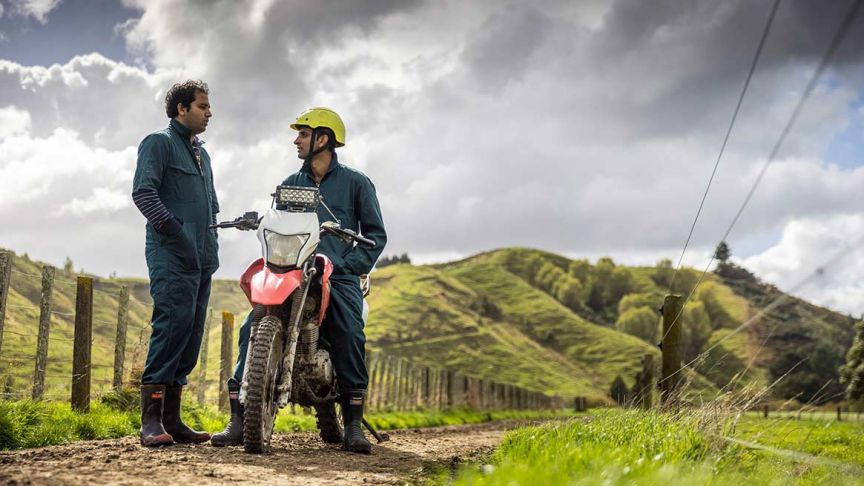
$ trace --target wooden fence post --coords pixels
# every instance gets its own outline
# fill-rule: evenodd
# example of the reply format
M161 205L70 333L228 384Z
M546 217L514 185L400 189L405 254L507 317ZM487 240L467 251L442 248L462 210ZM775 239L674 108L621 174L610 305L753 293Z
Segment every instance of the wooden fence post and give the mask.
M763 404L763 418L768 418L769 414L769 407L766 403L764 406Z
M367 392L365 404L365 409L371 411L374 407L375 394L374 389L375 384L374 375L374 367L377 356L370 350L365 350L365 357L367 376L368 383L367 386Z
M386 356L382 356L382 352L380 351L376 353L376 357L374 365L374 380L375 394L373 398L374 408L376 411L382 409L385 390L383 386L384 374L384 366L386 362L385 360Z
M77 280L74 338L73 351L71 403L73 410L84 412L89 410L91 378L92 319L93 301L93 279L89 277L79 276Z
M842 414L841 416L842 410L842 406L838 405L837 408L837 421L842 421Z
M129 290L127 286L122 286L119 293L118 302L117 328L116 330L115 347L113 377L112 387L119 392L122 389L126 342L128 321L127 317L129 298Z
M11 252L0 252L0 352L2 352L3 332L5 321L5 314L8 295L11 287L11 271L13 264L13 257Z
M423 371L423 406L428 409L431 409L432 396L431 392L432 390L432 377L430 368L424 366Z
M394 360L391 355L387 355L385 360L384 367L382 371L382 391L383 389L382 398L382 406L385 408L392 408L393 404L393 400L395 396L392 389L393 381Z
M227 382L231 376L232 368L234 364L232 359L233 353L233 338L234 316L231 312L222 312L222 319L221 348L219 395L219 409L226 413L229 409L229 399L227 389Z
M206 402L206 383L207 365L209 342L209 335L213 316L213 312L212 308L208 308L207 316L205 320L201 346L199 357L199 364L197 386L197 401L199 405L204 406Z
M682 304L680 295L666 295L662 309L663 317L662 364L661 399L664 405L677 404L677 391L683 378L681 353L679 345L680 339Z
M51 311L52 294L55 271L54 267L48 266L44 266L42 272L42 286L40 304L40 313L36 360L33 383L32 396L33 400L41 400L44 393L44 384L47 362L48 340L50 331Z

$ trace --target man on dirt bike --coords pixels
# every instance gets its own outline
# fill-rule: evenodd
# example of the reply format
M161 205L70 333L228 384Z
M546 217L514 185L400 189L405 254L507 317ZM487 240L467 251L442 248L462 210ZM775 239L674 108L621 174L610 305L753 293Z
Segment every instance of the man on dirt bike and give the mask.
M371 445L362 432L363 411L368 379L365 363L365 339L362 314L363 304L359 276L369 273L382 252L386 242L386 234L374 186L366 175L339 163L335 149L345 145L345 127L338 114L328 108L316 107L303 112L290 127L298 132L294 141L299 158L304 161L300 170L286 179L281 185L318 187L323 200L345 228L357 231L375 242L373 250L352 245L334 236L323 237L317 250L332 260L335 271L330 278L331 286L330 301L320 334L329 347L340 391L340 402L345 430L340 427L333 402L315 407L320 438L327 443L342 443L345 450L360 453L371 453ZM240 330L239 353L233 376L228 382L232 418L224 431L213 436L211 442L214 446L243 445L243 408L238 399L246 360L252 317L250 312ZM318 208L319 221L328 221L334 218L323 208Z

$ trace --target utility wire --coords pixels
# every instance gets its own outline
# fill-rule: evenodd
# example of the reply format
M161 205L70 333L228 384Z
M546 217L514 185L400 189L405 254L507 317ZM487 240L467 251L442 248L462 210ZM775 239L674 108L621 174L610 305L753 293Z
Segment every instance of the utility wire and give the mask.
M822 57L818 66L807 85L780 135L743 202L720 240L721 242L726 240L751 200L770 165L775 159L782 145L801 112L804 105L814 90L820 77L829 64L860 10L864 0L856 0L846 14ZM686 306L703 280L709 269L715 260L715 255L712 256L708 263L678 313L661 340L665 338L673 325L678 321Z
M710 189L726 147L750 83L761 55L764 46L772 25L781 0L775 0L764 28L755 54L727 130L708 182L704 192L696 214L690 229L668 289L667 293L671 293L676 277L680 270L683 260Z

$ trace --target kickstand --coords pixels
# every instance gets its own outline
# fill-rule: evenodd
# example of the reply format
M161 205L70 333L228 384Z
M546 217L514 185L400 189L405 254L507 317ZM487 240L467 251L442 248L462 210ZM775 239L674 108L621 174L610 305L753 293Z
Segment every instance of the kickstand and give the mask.
M375 438L378 443L389 441L390 438L388 434L386 433L381 434L376 431L368 421L365 418L361 420L363 424Z

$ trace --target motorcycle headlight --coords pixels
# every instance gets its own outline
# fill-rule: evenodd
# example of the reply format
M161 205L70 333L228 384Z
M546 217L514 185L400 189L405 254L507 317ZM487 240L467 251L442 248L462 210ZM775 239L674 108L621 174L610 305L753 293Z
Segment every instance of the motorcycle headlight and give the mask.
M265 229L264 234L266 244L267 256L267 261L272 264L281 267L290 267L297 266L300 252L310 236L309 234L291 235L282 235Z

